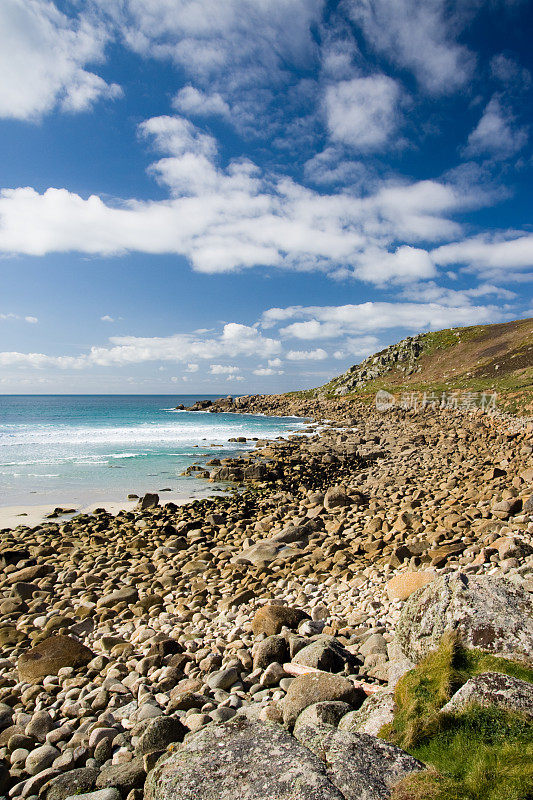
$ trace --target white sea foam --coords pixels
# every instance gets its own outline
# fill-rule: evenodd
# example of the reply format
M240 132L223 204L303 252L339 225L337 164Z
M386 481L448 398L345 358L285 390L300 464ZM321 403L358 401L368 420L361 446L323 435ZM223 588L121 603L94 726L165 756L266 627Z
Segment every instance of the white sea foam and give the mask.
M156 446L172 444L188 446L200 443L204 440L210 443L225 444L230 437L243 436L247 438L267 436L273 433L244 421L240 423L203 425L199 424L173 425L149 424L110 427L60 426L15 428L10 432L0 432L0 447L33 446L43 445L47 446L68 445L80 446L87 445L103 445L140 444ZM113 453L115 457L124 454Z
M0 472L4 502L24 502L29 494L38 491L39 495L56 504L74 503L76 497L104 494L117 498L134 489L138 493L157 490L167 484L185 496L203 491L213 492L216 488L208 485L204 488L190 478L182 478L181 474L188 465L198 460L253 447L252 440L245 443L228 442L231 437L268 438L292 433L307 423L291 418L279 419L249 415L176 412L162 414L160 409L153 409L153 416L138 417L132 412L120 417L115 408L108 419L105 414L75 417L76 404L68 421L44 415L35 422L29 422L21 416L19 423L0 423Z

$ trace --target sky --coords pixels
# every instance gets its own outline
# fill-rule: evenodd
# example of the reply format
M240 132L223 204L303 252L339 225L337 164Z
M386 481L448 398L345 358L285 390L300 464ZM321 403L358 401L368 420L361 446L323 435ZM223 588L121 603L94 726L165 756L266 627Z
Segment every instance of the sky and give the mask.
M533 316L532 136L533 106L533 4L525 0L55 0L1 0L0 17L0 393L74 393L241 394L317 387L373 352L416 332Z

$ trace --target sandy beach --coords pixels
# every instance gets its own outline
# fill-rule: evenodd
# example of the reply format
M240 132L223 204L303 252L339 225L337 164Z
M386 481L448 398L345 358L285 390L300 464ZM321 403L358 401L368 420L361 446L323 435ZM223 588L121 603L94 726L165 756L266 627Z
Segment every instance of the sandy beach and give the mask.
M33 527L44 522L60 522L68 520L78 514L91 514L97 509L103 509L109 514L115 516L122 511L132 511L138 503L138 499L130 500L96 500L94 502L77 505L63 504L59 506L55 504L23 505L0 506L0 530L14 528L20 525ZM175 492L161 493L160 498L161 504L171 502L179 506L186 504L194 500L214 496L220 496L224 490L217 486L208 485L199 487L193 493L183 494ZM58 514L51 518L47 517L54 512L56 508L69 509L67 514Z

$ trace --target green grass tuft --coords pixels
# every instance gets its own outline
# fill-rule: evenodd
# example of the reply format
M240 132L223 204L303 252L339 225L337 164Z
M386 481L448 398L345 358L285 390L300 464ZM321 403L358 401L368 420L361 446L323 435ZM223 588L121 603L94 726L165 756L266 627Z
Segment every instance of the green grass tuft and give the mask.
M431 765L431 769L403 781L396 788L390 800L531 800L533 796L533 735L531 723L526 720L524 716L493 707L487 708L473 706L458 714L442 715L440 724L432 736L422 745L409 751L423 762Z
M438 649L427 657L414 669L402 677L395 690L395 698L397 709L393 723L384 727L379 735L406 749L413 748L432 735L439 723L439 710L461 686L471 677L488 672L499 672L533 683L533 670L521 664L476 650L463 647L455 634L449 634L444 636Z
M421 761L429 765L429 769L401 781L392 794L391 800L533 800L533 726L523 715L495 707L470 706L455 714L441 714L440 709L470 677L490 671L500 672L533 683L533 670L515 662L463 647L455 635L444 636L439 648L399 681L395 691L396 710L393 723L383 728L380 735L404 748Z

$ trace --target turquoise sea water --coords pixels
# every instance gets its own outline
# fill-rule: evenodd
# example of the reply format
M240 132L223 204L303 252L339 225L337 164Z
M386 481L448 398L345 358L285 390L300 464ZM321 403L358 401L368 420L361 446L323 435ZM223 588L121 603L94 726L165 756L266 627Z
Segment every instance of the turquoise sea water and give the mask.
M266 438L284 435L303 426L302 420L235 414L213 414L205 412L177 412L173 409L180 404L189 405L208 396L0 396L0 506L27 504L85 505L90 503L124 500L128 493L160 492L169 487L172 491L161 495L161 502L213 492L213 485L192 477L181 477L180 473L190 464L207 460L201 456L225 458L251 446L229 443L228 438L240 436Z

